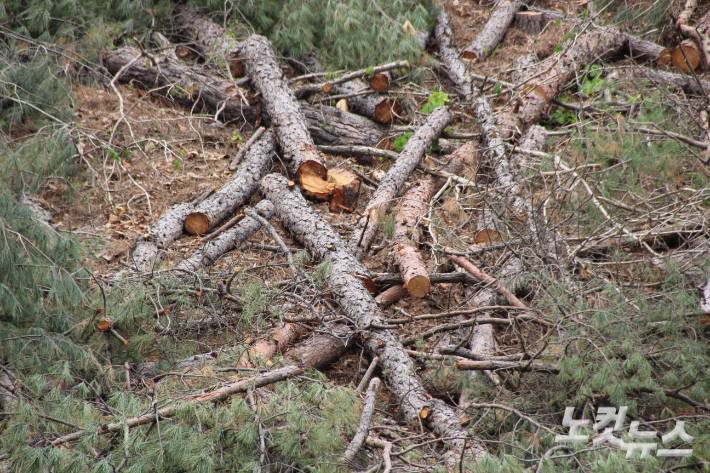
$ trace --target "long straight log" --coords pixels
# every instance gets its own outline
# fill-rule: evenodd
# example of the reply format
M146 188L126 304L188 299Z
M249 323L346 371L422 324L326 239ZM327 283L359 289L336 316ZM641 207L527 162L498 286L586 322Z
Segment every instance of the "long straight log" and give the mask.
M559 374L561 369L556 365L545 363L535 363L524 361L491 361L457 360L455 363L456 368L460 370L509 370L527 372L544 372L554 374Z
M247 73L255 87L259 90L265 107L272 119L277 138L286 159L290 160L292 170L299 180L306 174L317 176L323 180L327 180L327 171L308 131L305 118L293 92L284 80L282 72L270 42L265 37L258 35L252 35L239 46L238 50L244 64Z
M97 435L119 431L126 427L131 428L153 422L157 419L170 417L177 413L184 403L194 403L205 404L224 400L233 395L247 390L265 386L303 374L303 370L295 366L287 366L273 371L230 384L221 388L164 408L136 417L129 418L124 421L103 425L96 431ZM54 440L51 445L56 446L76 440L89 433L85 431L77 431Z
M207 242L189 258L179 263L175 268L181 270L195 271L200 268L209 266L215 262L219 257L236 248L254 233L261 229L261 224L256 220L250 217L246 216L237 224L222 233L217 237ZM265 219L270 219L274 212L274 207L268 200L264 200L255 206L255 211Z
M476 62L481 62L495 50L503 38L508 27L523 4L523 0L500 0L491 10L489 18L485 25L472 42L463 51L463 58L472 59Z
M377 231L380 214L386 214L411 173L417 166L431 144L453 120L453 113L446 107L438 107L427 119L425 123L410 138L397 160L390 168L366 207L364 216L360 218L347 246L351 253L359 258L372 242Z
M271 155L274 151L276 143L273 131L269 130L255 143L249 149L244 160L230 179L211 196L200 204L185 218L185 230L192 235L203 235L226 217L231 214L248 200L257 188L259 182L269 171L272 165Z
M445 442L460 454L465 447L467 434L461 427L455 413L442 401L429 398L411 360L395 334L389 330L372 329L372 325L386 325L384 315L360 278L370 273L348 250L341 239L320 216L313 211L299 192L292 191L284 177L272 174L262 180L261 191L264 196L273 202L283 224L295 238L303 243L316 260L332 263L332 270L327 282L335 298L346 315L354 321L356 330L361 332L365 348L372 357L378 356L383 371L386 375L390 389L397 399L401 414L408 423L417 425L421 422L432 429L436 434L446 438ZM466 452L474 460L480 460L486 452L480 440L469 438Z

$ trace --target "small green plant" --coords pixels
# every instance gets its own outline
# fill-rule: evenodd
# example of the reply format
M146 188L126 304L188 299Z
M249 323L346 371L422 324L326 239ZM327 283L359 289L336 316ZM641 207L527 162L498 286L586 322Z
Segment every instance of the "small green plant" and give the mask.
M116 162L120 162L121 161L121 157L115 150L111 149L110 148L107 152L108 157L112 160Z
M562 126L576 123L576 116L570 111L562 108L558 108L550 117L550 119L556 122Z
M172 160L172 164L175 169L180 169L181 167L181 163L179 159L175 158Z
M431 93L427 102L422 108L422 113L428 114L434 111L438 107L444 105L450 100L448 96L445 92L441 91L437 88Z
M232 135L232 139L231 137L232 142L237 143L241 141L242 139L241 135L239 134L238 134L237 130L233 130Z
M405 132L396 139L395 140L393 144L394 147L397 152L401 152L404 148L408 142L410 137L413 135L413 132Z
M382 230L386 238L389 239L393 236L395 228L395 221L394 214L390 214L385 216L383 212L378 212L377 216L378 220L378 224Z
M602 78L600 77L601 73L601 70L599 66L593 65L590 69L581 86L580 87L580 92L584 95L588 97L600 91L603 87Z
M498 82L494 85L493 92L496 96L497 95L501 93L501 84Z
M337 79L341 76L337 73L333 72L328 72L325 77L327 79L325 80L332 81Z
M324 284L327 279L331 276L332 272L332 261L324 261L315 267L313 274L313 278L316 283L320 284Z
M304 251L300 251L294 255L294 260L296 264L303 268L304 267L310 264L311 260L309 253L307 251L303 250Z
M375 73L374 68L373 66L369 66L366 70L366 75L371 76L373 76Z

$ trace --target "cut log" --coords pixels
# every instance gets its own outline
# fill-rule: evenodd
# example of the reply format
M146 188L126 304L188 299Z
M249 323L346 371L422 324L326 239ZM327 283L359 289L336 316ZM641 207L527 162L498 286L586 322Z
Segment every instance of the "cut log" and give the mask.
M369 83L370 88L379 93L382 93L387 91L391 82L389 73L385 72L375 73L371 78L370 76Z
M369 75L368 69L363 69L345 74L334 80L323 83L309 84L298 89L295 92L296 97L300 99L306 98L310 95L323 92L326 93L331 93L334 86L346 83ZM390 63L372 68L373 77L377 76L391 70L402 68L409 68L410 64L406 61L399 61ZM308 72L323 71L323 67L314 60ZM371 87L378 92L385 92L376 89L375 87ZM378 84L381 78L377 78ZM389 73L386 78L389 80ZM385 91L389 84L389 81L388 83L385 89Z
M610 28L600 28L577 36L571 43L560 52L541 62L528 77L516 105L505 110L498 118L501 134L505 138L524 133L528 127L538 122L551 102L584 65L594 62L619 52L625 43L626 37L616 29Z
M272 174L262 179L261 192L274 204L283 224L296 239L303 242L315 260L332 262L332 272L327 282L342 310L355 323L356 329L362 333L365 348L372 357L379 356L381 369L386 374L389 387L398 402L399 409L405 421L412 425L419 425L421 411L426 408L431 414L422 422L440 436L444 442L461 456L463 449L476 462L485 455L485 448L477 438L471 438L460 426L454 412L442 401L428 398L412 362L395 334L388 330L371 329L373 324L385 324L385 317L359 277L369 275L369 271L348 251L340 238L321 217L312 210L300 194L291 190L285 178Z
M315 143L320 145L337 146L359 145L372 147L385 146L389 141L386 128L364 117L328 106L302 104L302 108L307 121L308 129Z
M239 46L239 54L243 59L247 74L256 88L260 91L263 102L273 121L276 136L286 159L290 160L292 170L300 182L303 175L311 175L327 180L327 171L308 131L305 118L293 93L284 80L283 75L270 42L265 37L258 35L252 35Z
M359 82L351 82L342 85L333 87L332 92L334 96L346 98L348 109L358 114L375 120L376 122L384 124L390 124L394 121L403 117L403 110L398 101L393 98L377 94L362 94L371 89L367 86Z
M664 66L669 65L671 57L671 51L664 47L631 35L626 35L628 46L627 54L635 60L647 60L652 61Z
M674 67L685 74L690 74L690 70L695 71L700 63L701 61L701 53L696 45L693 41L685 40L679 45L674 48L671 54L671 62Z
M329 200L330 204L331 210L336 211L343 209L353 212L359 195L360 185L360 181L355 173L344 169L332 169L327 171L327 182L314 175L303 175L301 184L307 195L315 197L322 200Z
M546 26L550 19L545 13L534 11L526 11L524 12L517 12L515 15L515 27L527 34L532 36L540 34Z
M352 254L359 258L372 242L378 227L378 220L381 214L386 214L389 210L393 200L400 191L411 173L420 162L426 151L433 142L453 120L453 113L446 107L438 107L427 119L427 120L410 138L397 161L391 166L365 209L366 216L360 218L356 227L348 242L348 247Z
M426 267L418 250L411 246L401 243L396 245L395 252L394 261L400 268L406 288L410 295L420 298L427 295L431 286Z
M169 63L154 67L140 59L141 53L138 49L126 48L107 52L104 56L104 62L110 73L115 74L124 67L133 62L119 77L120 82L132 83L139 87L165 96L190 109L204 107L212 113L219 111L219 118L224 121L246 122L253 125L261 123L268 127L271 123L271 117L257 105L244 104L240 99L239 95L231 82L198 73L184 65ZM306 118L308 130L315 143L325 145L354 145L373 146L388 142L385 127L356 114L345 112L330 106L302 104L302 110ZM179 89L181 93L170 93Z
M462 54L464 58L474 60L474 62L481 62L495 50L503 38L516 13L523 4L523 0L499 0L491 10L489 18L483 28L478 34L471 44L464 49Z
M397 302L409 294L408 290L403 285L399 284L391 287L376 296L375 300L380 307L384 309Z
M218 258L228 252L236 248L254 233L261 228L261 224L257 221L249 217L244 217L240 222L228 230L222 233L216 238L209 241L191 257L179 263L175 269L182 270L195 271L200 268L209 266ZM269 219L273 214L274 209L272 204L268 201L263 201L255 206L255 210L265 219Z
M134 84L138 87L158 93L178 103L191 109L204 107L212 111L221 110L219 118L224 121L235 120L241 122L255 123L261 121L268 126L271 118L262 116L257 107L242 102L239 96L246 96L246 92L239 90L232 82L204 75L195 71L186 65L169 63L163 64L158 68L153 66L148 58L143 59L141 51L133 48L122 48L106 52L103 56L104 65L112 75L122 71L118 81ZM129 68L121 69L130 64Z
M227 35L223 28L207 17L194 10L185 10L176 17L178 24L186 30L192 38L197 49L208 63L227 67L229 74L233 79L243 77L246 73L244 64L239 57L234 39Z
M241 164L231 178L218 190L210 198L206 199L193 210L187 217L185 221L185 230L192 235L203 235L223 219L232 213L249 199L256 189L261 178L267 174L273 164L271 158L276 142L273 131L269 130L254 144L247 151L245 160Z
M313 369L321 369L326 367L339 359L349 351L356 342L351 329L343 324L328 327L328 333L317 332L297 346L290 349L283 355L285 359L301 366Z

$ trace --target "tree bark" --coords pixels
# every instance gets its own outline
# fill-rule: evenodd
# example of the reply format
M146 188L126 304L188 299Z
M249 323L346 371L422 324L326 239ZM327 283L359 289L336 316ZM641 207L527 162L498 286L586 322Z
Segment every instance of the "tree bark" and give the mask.
M501 133L504 138L523 134L529 126L538 122L551 102L584 65L610 56L619 51L625 43L626 37L616 29L610 28L592 30L578 36L560 52L543 61L529 74L516 105L505 110L498 118Z
M550 21L550 17L543 12L531 11L525 11L515 13L515 27L529 35L539 35Z
M342 462L348 462L353 460L358 451L362 446L369 432L371 420L375 410L375 405L376 397L381 381L377 378L373 378L368 387L365 397L363 409L358 427L352 440L346 449L341 459Z
M332 92L334 96L346 95L348 110L360 115L373 119L377 122L383 124L391 124L395 119L402 118L403 114L403 110L398 101L388 96L375 93L360 95L352 95L362 93L371 90L368 86L359 82L350 82L332 88Z
M321 369L331 364L339 359L349 351L355 343L355 339L350 328L341 324L327 328L329 333L318 332L298 345L288 350L284 355L285 359L301 366L313 369Z
M661 71L645 67L638 67L633 69L634 76L640 79L647 79L657 84L670 85L674 87L696 95L707 96L710 92L710 82L700 78L695 79L692 75L674 73Z
M181 270L195 271L200 268L209 266L221 256L226 253L236 248L254 233L261 229L261 224L257 221L249 216L245 217L237 224L217 237L209 241L196 251L194 255L178 264L175 268ZM274 209L272 204L265 199L255 206L255 210L265 219L269 219L273 215Z
M261 178L265 176L272 167L271 155L274 151L276 143L273 131L269 130L247 151L245 159L232 176L218 191L200 204L185 218L185 230L192 235L203 235L223 219L232 213L249 199L256 189Z
M459 360L455 362L456 368L460 370L510 370L526 372L544 372L554 374L559 374L561 370L557 365L545 363L534 363L526 361L485 361L463 360Z
M204 107L212 113L220 111L219 118L225 121L247 122L253 125L260 123L266 126L271 126L271 116L257 105L242 104L232 82L200 74L185 65L172 63L162 64L158 67L152 67L140 59L124 71L119 79L120 82L133 83L141 88L149 90L157 88L156 92L182 105L191 109ZM342 111L336 108L322 105L310 105L301 104L306 119L308 131L315 143L325 145L351 145L374 146L388 141L385 127L358 115ZM104 56L104 62L110 73L115 74L122 68L141 56L141 52L137 49L125 48L107 52Z
M327 93L335 86L364 77L368 75L368 69L361 69L344 75L334 80L322 83L309 84L299 88L295 92L296 98L303 99L313 94L320 93ZM372 68L373 77L391 70L401 68L410 68L408 61L398 61L390 63ZM319 64L314 68L322 70Z
M483 28L478 34L472 43L465 47L462 54L464 58L471 59L475 62L481 62L494 51L502 40L510 24L518 11L523 4L523 0L500 0L492 9L488 20Z
M389 387L397 399L404 418L409 424L425 423L438 435L454 439L444 441L460 454L465 447L467 433L460 427L458 418L452 410L441 401L428 398L412 362L394 333L388 330L371 329L372 324L386 324L383 314L359 277L369 275L369 271L348 251L340 238L321 217L312 210L300 193L291 191L284 177L272 174L262 179L261 192L274 203L284 225L296 239L302 241L316 260L332 262L332 271L328 284L341 308L354 322L357 330L362 333L365 347L372 357L379 356L380 364L389 382ZM475 460L480 460L486 452L480 440L468 438L470 446L465 450Z
M292 169L300 182L303 175L308 174L316 176L323 180L327 180L327 171L308 131L305 118L293 92L284 81L282 72L270 43L265 37L258 35L252 35L239 46L238 51L244 62L247 74L256 88L260 91L264 106L271 116L277 138L286 159L290 160Z
M365 212L366 216L360 218L356 227L348 242L348 248L352 254L359 258L372 242L377 231L380 214L386 214L389 210L393 200L399 192L412 172L420 162L426 151L434 140L438 137L453 119L453 113L446 107L438 107L428 118L424 125L418 129L406 144L398 159L390 168L366 207Z

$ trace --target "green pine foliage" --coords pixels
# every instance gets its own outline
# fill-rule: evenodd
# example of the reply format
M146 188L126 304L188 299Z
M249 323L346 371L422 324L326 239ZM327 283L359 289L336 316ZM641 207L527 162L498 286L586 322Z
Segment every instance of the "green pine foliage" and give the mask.
M428 1L380 0L373 1L359 0L268 0L241 2L238 6L239 12L257 31L268 36L283 55L298 58L316 48L320 51L322 61L330 67L338 69L356 69L390 61L406 59L412 61L419 59L423 51L416 37L409 36L402 28L407 20L419 32L428 32L432 22Z

